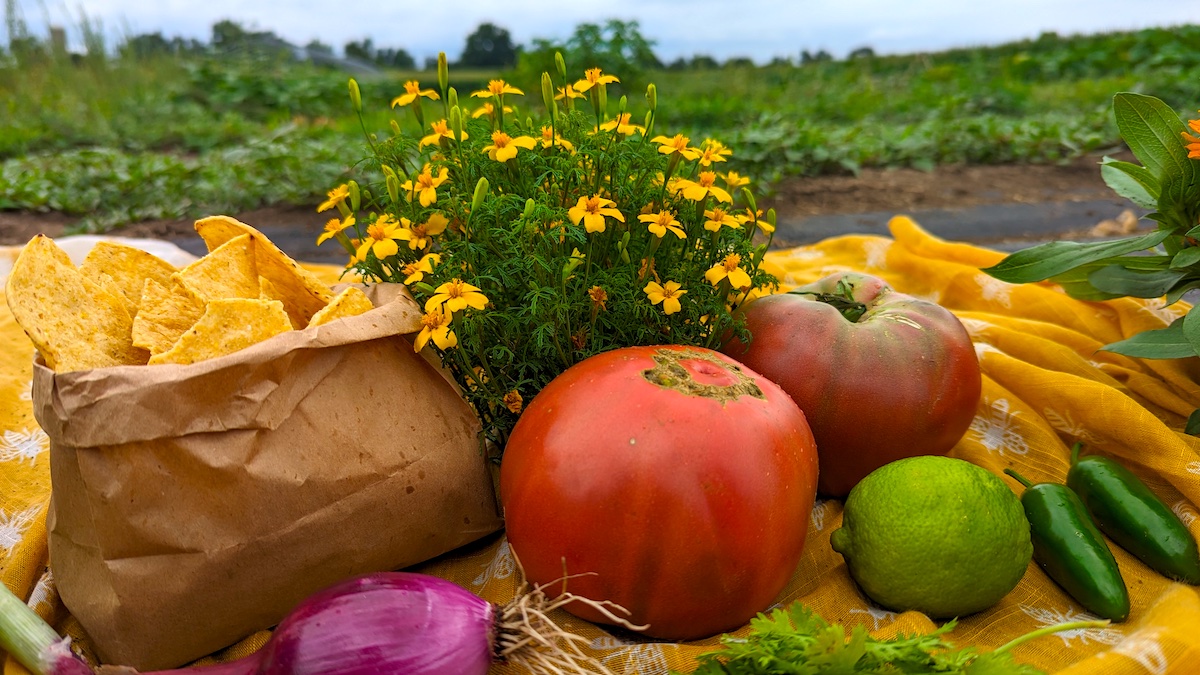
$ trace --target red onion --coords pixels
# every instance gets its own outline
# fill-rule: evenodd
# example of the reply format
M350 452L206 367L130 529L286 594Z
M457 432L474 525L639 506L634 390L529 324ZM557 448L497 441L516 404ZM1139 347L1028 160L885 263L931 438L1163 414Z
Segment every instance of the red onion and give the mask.
M506 661L523 664L536 673L609 673L608 669L579 650L584 638L564 632L546 617L547 612L571 601L591 602L566 593L551 600L537 586L502 606L493 605L454 583L433 576L391 571L352 578L310 596L282 620L263 649L238 661L200 668L166 671L148 675L339 675L396 674L485 675L493 662ZM81 675L92 672L26 605L5 590L0 593L0 645L36 675ZM5 640L23 624L40 624L32 638L27 637L24 644ZM99 670L104 675L135 675L133 669L105 666ZM606 613L603 603L593 603Z

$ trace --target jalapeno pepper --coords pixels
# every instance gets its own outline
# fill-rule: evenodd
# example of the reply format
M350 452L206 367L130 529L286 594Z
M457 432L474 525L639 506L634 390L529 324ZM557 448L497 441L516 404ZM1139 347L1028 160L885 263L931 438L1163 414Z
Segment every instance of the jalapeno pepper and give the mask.
M1052 579L1089 612L1116 622L1126 620L1130 607L1128 592L1114 557L1078 496L1068 486L1051 483L1032 484L1011 469L1004 471L1026 487L1021 501L1030 524L1034 559Z
M1115 542L1138 558L1150 568L1167 577L1195 585L1200 583L1200 552L1195 539L1176 514L1128 469L1111 459L1094 455L1079 459L1080 443L1073 446L1071 463L1066 482L1078 495L1100 529Z

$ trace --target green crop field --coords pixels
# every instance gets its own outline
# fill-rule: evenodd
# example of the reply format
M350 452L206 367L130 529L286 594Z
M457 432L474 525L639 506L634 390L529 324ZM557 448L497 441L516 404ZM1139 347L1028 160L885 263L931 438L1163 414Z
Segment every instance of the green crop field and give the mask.
M1200 25L1088 36L1054 36L991 47L902 56L878 56L865 52L845 60L815 59L802 63L750 64L613 72L624 80L609 91L609 106L614 112L623 93L636 121L646 113L645 84L655 82L660 102L655 133L717 138L735 149L730 168L771 183L787 176L855 172L864 167L908 166L929 169L945 163L1049 163L1120 146L1109 105L1116 91L1136 91L1156 95L1185 115L1200 107ZM102 231L136 220L187 217L280 204L315 205L329 187L363 171L364 135L347 95L348 74L266 53L222 54L210 51L138 56L129 50L74 57L37 44L0 47L0 210L56 211L79 217L79 231ZM407 109L388 106L409 78L435 87L435 74L388 70L360 77L367 131L385 136L393 119L414 136L418 131ZM475 104L467 95L493 77L505 77L528 94L515 99L519 116L542 114L539 79L545 50L530 50L511 72L450 69L451 82L467 107ZM580 77L590 63L566 53L570 77Z

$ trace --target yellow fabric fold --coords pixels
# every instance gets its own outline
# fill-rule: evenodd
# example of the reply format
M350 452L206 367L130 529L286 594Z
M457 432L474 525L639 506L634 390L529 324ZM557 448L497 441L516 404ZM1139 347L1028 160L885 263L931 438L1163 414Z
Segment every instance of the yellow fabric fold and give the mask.
M768 254L764 264L788 289L838 271L853 270L880 276L900 291L937 302L955 312L972 336L985 378L975 421L951 454L999 473L1010 466L1035 481L1063 481L1069 464L1069 448L1076 440L1127 465L1167 502L1196 535L1200 495L1200 440L1181 433L1185 419L1200 403L1198 359L1155 361L1129 358L1102 350L1103 346L1147 329L1162 328L1186 311L1186 306L1164 307L1162 300L1077 301L1050 283L1015 285L996 280L979 270L1002 260L1004 253L935 238L906 217L892 220L891 237L845 236ZM4 305L0 305L0 579L61 630L73 634L86 653L87 641L56 598L47 570L45 511L49 490L47 440L32 418L29 392L32 349ZM1200 672L1200 601L1196 589L1164 579L1114 544L1113 550L1131 593L1132 611L1128 621L1104 628L1070 631L1028 642L1014 649L1014 658L1054 674L1143 673L1182 675ZM777 604L802 601L830 621L864 626L879 637L933 631L935 623L921 614L888 612L872 605L853 584L840 555L830 549L829 536L841 523L841 502L821 499L813 509L804 557ZM958 645L991 649L1038 627L1087 617L1086 613L1032 562L1020 584L994 608L963 618L949 637ZM696 655L717 645L716 637L688 644L666 644L613 633L560 612L555 615L565 628L586 637L590 652L616 672L655 675L694 668ZM501 603L516 594L520 575L504 537L495 536L414 569L452 580L487 599ZM263 631L204 661L225 660L252 652L268 639ZM333 284L339 269L310 265ZM3 675L25 672L9 662ZM513 666L496 666L495 673L517 672Z

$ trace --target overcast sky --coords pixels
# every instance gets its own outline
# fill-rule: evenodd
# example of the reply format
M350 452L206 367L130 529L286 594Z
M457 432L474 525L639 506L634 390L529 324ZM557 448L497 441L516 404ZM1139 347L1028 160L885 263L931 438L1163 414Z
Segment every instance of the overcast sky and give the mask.
M664 61L700 53L722 60L743 55L762 63L776 56L795 57L803 50L826 50L838 58L859 47L869 46L879 53L901 53L990 44L1035 37L1045 30L1068 34L1200 23L1200 0L843 0L820 2L812 0L441 0L407 1L305 0L16 0L32 30L43 34L47 23L67 26L72 44L76 44L81 12L114 36L158 32L209 41L212 23L229 18L257 30L268 30L299 45L317 39L339 50L349 41L372 37L375 47L403 47L420 62L444 50L453 61L460 54L466 37L480 23L489 21L509 30L517 44L527 44L532 38L566 39L577 24L614 18L639 21L642 34L655 42L655 52Z

